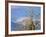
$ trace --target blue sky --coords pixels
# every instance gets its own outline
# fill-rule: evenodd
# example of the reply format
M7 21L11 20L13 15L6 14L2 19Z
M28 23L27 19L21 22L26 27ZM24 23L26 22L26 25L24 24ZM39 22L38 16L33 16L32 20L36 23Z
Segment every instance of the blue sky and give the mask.
M41 12L41 8L40 7L30 6L11 6L11 17L12 21L15 21L16 18L16 20L22 17L29 16L30 16L32 11L33 11L35 15L34 16L39 14Z

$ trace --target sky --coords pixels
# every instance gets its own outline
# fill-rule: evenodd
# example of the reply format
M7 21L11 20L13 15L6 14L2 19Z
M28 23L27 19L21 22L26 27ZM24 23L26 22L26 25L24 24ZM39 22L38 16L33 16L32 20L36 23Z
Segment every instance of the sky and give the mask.
M32 15L31 12L33 12L35 17L33 17L37 19L36 17L39 17L37 15L41 12L41 8L40 7L32 6L13 6L12 4L11 9L11 20L14 21L22 17L24 17Z

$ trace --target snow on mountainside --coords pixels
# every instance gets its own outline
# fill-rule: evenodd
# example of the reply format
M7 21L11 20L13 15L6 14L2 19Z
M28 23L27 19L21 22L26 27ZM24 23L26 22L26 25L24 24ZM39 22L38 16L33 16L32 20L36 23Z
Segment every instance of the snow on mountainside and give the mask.
M27 20L31 20L31 17L23 17L19 18L17 21L16 19L16 23L21 22L24 20L29 19Z
M31 23L31 18L29 17L21 17L20 19L16 20L16 23L24 25L26 25L27 22L28 24Z

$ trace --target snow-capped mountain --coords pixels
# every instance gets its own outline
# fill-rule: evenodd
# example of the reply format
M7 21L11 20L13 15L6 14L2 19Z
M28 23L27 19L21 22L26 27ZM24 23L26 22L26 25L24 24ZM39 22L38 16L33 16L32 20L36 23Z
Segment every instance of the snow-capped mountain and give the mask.
M28 28L29 23L30 25L32 20L31 17L22 17L20 18L13 22L13 20L12 23L13 23L12 26L12 30L28 30L29 26ZM35 27L36 30L40 29L40 26L39 21L38 21L33 20ZM39 23L36 25L37 21Z

